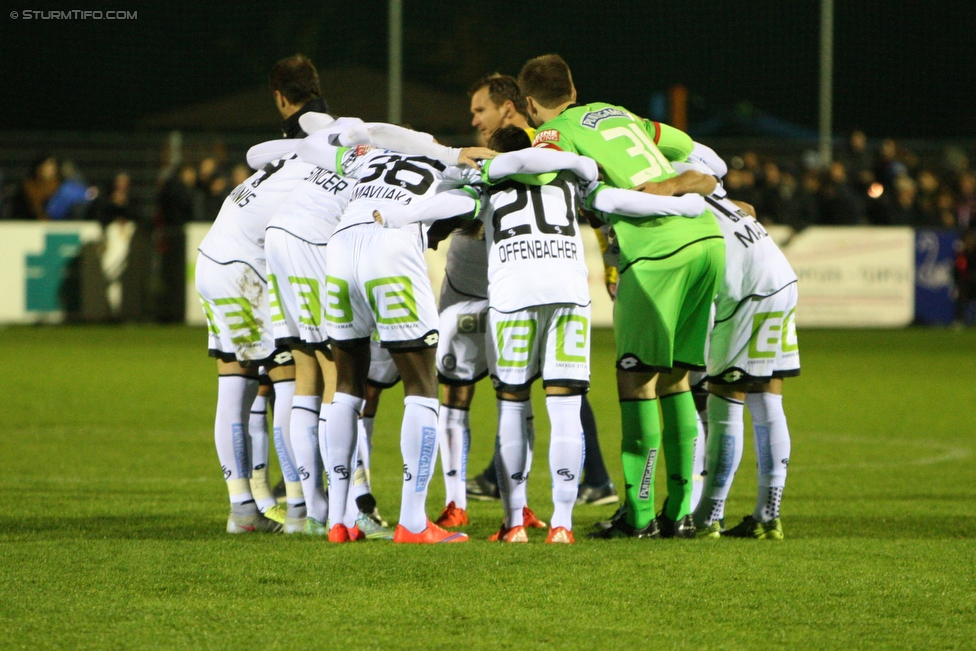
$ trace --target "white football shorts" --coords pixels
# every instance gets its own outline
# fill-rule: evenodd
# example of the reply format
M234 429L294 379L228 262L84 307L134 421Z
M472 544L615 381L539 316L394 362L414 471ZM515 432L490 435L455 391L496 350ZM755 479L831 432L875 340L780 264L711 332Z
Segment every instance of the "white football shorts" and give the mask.
M729 318L715 323L709 338L707 366L708 381L719 384L764 383L775 377L787 377L800 375L800 362L795 323L795 312L798 298L796 282L767 297L750 297L741 301L736 310Z
M388 349L383 348L377 337L370 337L370 362L367 379L368 384L383 389L389 388L397 384L400 379L399 372Z
M278 346L303 344L309 347L323 349L327 347L328 343L322 299L322 290L326 276L326 245L310 243L278 228L271 228L266 231L265 243L272 324L275 341Z
M508 314L489 308L488 323L490 347L489 354L493 358L492 378L496 389L509 392L524 390L541 375L544 386L558 386L587 389L589 385L591 308L568 304L536 306Z
M326 327L331 340L340 347L345 343L365 343L375 327L378 333L381 345L392 350L413 350L434 347L438 344L438 320L436 306L425 263L422 238L417 228L385 229L375 224L361 224L337 231L330 242L324 303Z
M272 359L276 349L270 326L271 321L267 283L251 266L243 262L217 263L201 253L196 260L195 283L208 325L208 344L210 356L229 362L234 361L256 366Z
M450 385L468 385L477 382L488 374L487 346L486 335L488 319L488 299L478 299L461 294L445 283L442 288L440 300L439 331L440 338L437 353L437 370L440 383Z

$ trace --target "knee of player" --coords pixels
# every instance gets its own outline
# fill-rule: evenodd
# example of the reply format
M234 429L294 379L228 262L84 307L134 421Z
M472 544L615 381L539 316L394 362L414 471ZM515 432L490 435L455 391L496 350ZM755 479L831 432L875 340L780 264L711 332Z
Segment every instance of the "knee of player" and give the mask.
M472 403L475 389L474 384L464 384L462 385L444 385L442 403L447 407L459 409L469 409Z

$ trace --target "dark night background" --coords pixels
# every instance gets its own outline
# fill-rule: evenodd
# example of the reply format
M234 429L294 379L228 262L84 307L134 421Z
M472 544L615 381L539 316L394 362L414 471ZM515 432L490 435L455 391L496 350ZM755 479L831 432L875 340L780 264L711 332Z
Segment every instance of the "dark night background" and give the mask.
M492 2L410 2L404 2L405 78L461 94L476 77L496 70L515 75L526 58L549 52L560 52L571 64L582 101L610 101L647 115L651 95L679 82L689 87L691 125L745 103L807 129L817 129L818 96L819 1L748 0L683 3L648 0L628 3L568 2L542 4L499 0ZM354 65L386 69L386 1L295 3L85 1L67 6L20 0L1 3L0 20L0 129L128 131L142 118L265 84L268 70L275 60L301 50L319 66ZM873 136L959 138L976 136L973 108L976 97L976 2L965 0L936 3L891 0L839 1L835 9L835 133L861 127ZM137 9L137 21L15 20L8 15L16 9Z

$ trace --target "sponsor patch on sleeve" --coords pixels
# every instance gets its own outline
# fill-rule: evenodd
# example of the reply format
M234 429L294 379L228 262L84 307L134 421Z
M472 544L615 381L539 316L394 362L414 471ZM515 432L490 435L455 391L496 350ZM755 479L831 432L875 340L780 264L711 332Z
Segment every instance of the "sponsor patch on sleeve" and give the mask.
M373 146L369 145L357 145L354 151L354 155L357 157L363 156L374 148Z
M560 134L558 130L554 129L548 129L537 132L532 146L537 146L543 143L550 142L557 142L560 138Z

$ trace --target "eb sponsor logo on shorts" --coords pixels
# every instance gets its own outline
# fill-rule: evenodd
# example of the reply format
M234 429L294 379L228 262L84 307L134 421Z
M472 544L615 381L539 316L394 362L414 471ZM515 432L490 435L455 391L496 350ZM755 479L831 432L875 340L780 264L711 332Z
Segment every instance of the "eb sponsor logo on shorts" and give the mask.
M419 319L411 280L406 276L395 276L376 279L366 283L365 287L370 305L378 324L391 325L410 323L416 323Z
M325 297L325 317L328 322L336 325L353 323L353 312L350 300L348 282L339 278L331 276L326 276Z
M536 337L537 327L537 321L526 319L497 323L498 366L512 368L523 368L528 365Z
M778 352L786 353L795 352L798 348L795 321L795 311L791 311L784 317L783 312L767 312L755 314L753 318L752 334L749 344L749 358L754 359L775 358Z
M556 326L556 360L560 362L579 364L586 364L588 360L589 346L588 338L589 332L589 322L585 317L578 315L563 315L558 318Z

